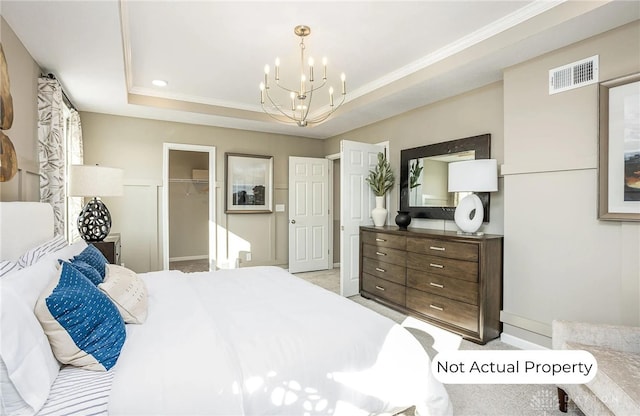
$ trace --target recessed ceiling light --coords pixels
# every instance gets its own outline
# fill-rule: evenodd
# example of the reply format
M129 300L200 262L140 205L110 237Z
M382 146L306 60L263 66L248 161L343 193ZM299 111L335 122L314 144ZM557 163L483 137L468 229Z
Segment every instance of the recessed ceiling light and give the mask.
M168 82L163 80L157 79L156 79L152 81L152 84L155 86L162 87L166 87L168 84Z

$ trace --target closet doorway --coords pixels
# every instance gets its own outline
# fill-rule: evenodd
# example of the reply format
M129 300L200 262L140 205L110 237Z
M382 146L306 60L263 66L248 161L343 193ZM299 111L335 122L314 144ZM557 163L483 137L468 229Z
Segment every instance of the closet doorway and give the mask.
M164 143L163 157L163 269L177 269L189 272L215 270L216 265L215 204L216 187L215 176L215 147L210 146Z

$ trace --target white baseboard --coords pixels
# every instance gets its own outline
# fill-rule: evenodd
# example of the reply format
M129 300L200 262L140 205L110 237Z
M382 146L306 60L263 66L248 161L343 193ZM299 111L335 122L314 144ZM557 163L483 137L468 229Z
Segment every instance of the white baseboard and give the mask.
M337 263L333 263L333 268L340 268L340 264L339 262Z
M532 342L519 338L509 334L501 333L500 340L505 343L513 346L520 349L525 350L548 350L548 348Z
M191 256L175 257L171 257L169 258L169 262L182 261L204 260L208 260L208 255L201 255L197 256Z

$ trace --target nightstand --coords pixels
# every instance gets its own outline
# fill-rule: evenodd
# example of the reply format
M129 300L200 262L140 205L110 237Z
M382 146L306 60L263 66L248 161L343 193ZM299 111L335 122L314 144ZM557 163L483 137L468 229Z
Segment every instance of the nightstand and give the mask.
M117 233L108 235L103 241L99 242L91 242L105 257L109 263L114 264L120 264L121 262L120 258L121 248L120 234Z

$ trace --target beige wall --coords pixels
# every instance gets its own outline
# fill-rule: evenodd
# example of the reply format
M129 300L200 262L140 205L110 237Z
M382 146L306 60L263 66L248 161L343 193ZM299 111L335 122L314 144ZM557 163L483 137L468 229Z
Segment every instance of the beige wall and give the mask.
M38 157L37 140L37 80L40 75L40 69L11 28L0 16L0 39L7 62L10 82L10 90L13 99L14 119L12 127L4 132L12 141L18 157L18 167L20 171L10 181L0 183L0 200L5 201L27 200L34 201L39 200L39 178L37 174Z
M390 140L389 159L396 178L396 184L392 190L389 209L392 222L399 207L398 191L400 156L400 150L487 133L491 133L491 157L497 159L500 165L503 160L503 88L501 82L491 84L473 91L378 122L332 138L326 141L325 153L330 154L339 152L341 139L373 143ZM481 231L488 233L503 234L503 187L500 179L498 192L491 194L490 221L482 226ZM411 226L425 228L455 230L455 225L452 221L413 219Z
M597 84L553 95L548 95L548 70L594 55L599 55L601 81L640 71L640 21L628 25L507 69L504 73L504 179L505 213L504 311L505 333L549 346L550 324L553 319L583 320L595 322L640 325L640 223L597 220L598 94Z
M370 142L390 141L390 160L395 173L399 174L400 150L485 133L492 133L492 156L502 165L499 192L491 194L491 222L483 226L485 232L505 235L504 266L504 306L502 316L505 334L549 347L550 324L553 319L568 319L636 325L640 324L640 223L597 221L597 166L598 116L597 86L593 85L552 96L548 95L548 70L596 54L600 55L600 81L640 71L640 23L636 22L505 70L503 83L496 83L332 138L326 142L326 154L338 152L340 139ZM452 221L413 220L412 226L456 230ZM399 206L397 185L392 192L391 210Z
M96 163L100 165L123 168L125 175L125 197L109 199L107 203L112 213L113 221L112 232L120 232L122 236L122 258L126 265L139 272L160 269L162 246L161 211L163 143L181 143L216 146L216 178L218 262L223 265L234 265L239 256L241 265L288 264L288 211L269 214L224 214L224 152L231 152L274 156L274 204L283 204L288 207L288 156L324 157L324 142L317 140L254 132L83 112L81 113L85 150L85 164ZM252 253L252 262L247 262L243 255L246 250Z

